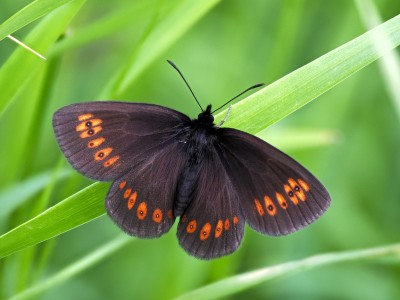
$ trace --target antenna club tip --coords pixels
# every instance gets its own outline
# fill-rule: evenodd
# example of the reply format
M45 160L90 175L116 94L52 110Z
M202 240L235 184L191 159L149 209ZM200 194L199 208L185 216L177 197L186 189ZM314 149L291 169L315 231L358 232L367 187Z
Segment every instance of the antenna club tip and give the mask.
M176 66L171 60L167 59L166 61L175 68L176 68Z

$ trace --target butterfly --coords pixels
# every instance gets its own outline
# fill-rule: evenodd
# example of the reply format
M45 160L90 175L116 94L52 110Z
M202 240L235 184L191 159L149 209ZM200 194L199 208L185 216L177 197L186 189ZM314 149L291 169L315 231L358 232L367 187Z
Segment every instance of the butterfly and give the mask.
M278 236L290 234L312 223L326 211L330 203L330 197L324 186L306 169L293 159L264 141L245 132L230 128L223 128L214 124L211 105L201 112L195 120L175 110L157 105L142 103L103 101L73 104L60 109L53 115L53 127L59 147L71 165L82 174L95 180L112 182L105 201L106 211L113 221L126 233L141 238L155 238L167 233L178 217L177 236L180 245L188 254L201 259L211 259L230 254L238 248L243 238L245 222L255 230L263 234ZM200 106L198 101L183 75L173 63L168 61L180 74Z

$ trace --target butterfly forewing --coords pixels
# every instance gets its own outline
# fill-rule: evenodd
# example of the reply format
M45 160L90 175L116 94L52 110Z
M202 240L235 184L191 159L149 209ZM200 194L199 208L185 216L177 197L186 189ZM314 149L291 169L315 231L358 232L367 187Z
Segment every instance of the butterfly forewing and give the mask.
M244 232L244 217L241 210L239 196L236 191L216 150L213 148L207 151L201 164L195 190L193 194L193 198L179 221L177 234L180 244L189 254L202 259L209 259L219 257L233 252L238 248L242 239Z
M73 167L86 176L98 180L114 180L132 168L137 160L145 158L152 148L168 144L174 141L177 128L189 121L188 117L174 110L155 105L138 103L116 102L91 102L71 105L60 109L53 115L53 125L56 137L60 147L66 157Z
M297 162L272 146L256 137L234 129L221 129L219 133L221 146L226 158L229 175L235 184L245 218L249 225L259 232L274 235L285 235L303 228L317 219L329 207L330 201L329 194L323 186L313 175Z

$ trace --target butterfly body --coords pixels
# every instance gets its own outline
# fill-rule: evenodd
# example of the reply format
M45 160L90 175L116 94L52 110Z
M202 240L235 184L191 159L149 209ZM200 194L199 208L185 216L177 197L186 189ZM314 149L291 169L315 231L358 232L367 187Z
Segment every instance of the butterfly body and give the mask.
M206 110L199 115L197 119L193 119L182 132L183 132L182 137L179 137L184 144L187 160L183 171L179 181L176 196L174 203L174 216L177 217L182 215L193 197L197 182L201 164L208 151L215 151L214 145L217 141L217 130L213 123L214 119L211 113L211 105L209 105Z
M245 222L260 233L271 235L285 235L303 228L316 220L329 207L330 197L323 185L308 171L293 159L257 137L235 129L215 127L210 105L194 120L181 113L163 106L139 103L105 101L75 104L60 109L53 116L53 126L59 146L72 166L86 176L98 180L113 182L107 195L105 204L107 213L120 228L131 235L144 238L155 238L167 233L179 217L177 232L179 243L189 254L202 259L210 259L233 253L239 246L243 238Z

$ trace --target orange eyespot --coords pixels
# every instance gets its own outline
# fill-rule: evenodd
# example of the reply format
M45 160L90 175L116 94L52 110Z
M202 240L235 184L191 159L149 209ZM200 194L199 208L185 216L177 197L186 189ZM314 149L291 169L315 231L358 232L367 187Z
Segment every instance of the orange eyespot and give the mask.
M139 220L144 220L147 215L147 206L146 202L141 202L138 207L137 212L137 216Z
M89 120L81 122L80 124L76 126L76 131L82 131L92 127L94 127L102 123L102 120L100 119L91 119L93 120Z
M110 147L103 149L96 152L94 156L94 159L97 161L105 159L105 158L114 150Z
M193 220L189 222L187 226L187 231L188 233L192 233L195 232L196 228L197 228L197 224L196 220Z
M265 207L267 208L267 211L269 215L274 216L276 213L277 212L275 204L273 202L270 197L266 196L264 196ZM278 194L282 197L282 195L278 193L277 193L276 193L278 198ZM279 203L279 200L278 201Z
M233 222L235 225L238 224L239 220L237 216L235 216L234 215Z
M211 225L210 223L206 223L202 228L200 232L200 240L204 241L204 240L208 239L209 236L211 231Z
M122 181L119 185L119 189L123 189L126 185L127 182L126 181Z
M223 229L223 224L222 220L219 220L216 226L215 231L215 238L217 238L221 236Z
M78 116L78 120L81 121L83 121L93 118L93 115L89 113L87 114L83 114Z
M129 188L125 190L123 197L126 199L130 196L132 190L133 189Z
M101 145L105 140L105 138L101 138L103 137L99 138L98 138L88 142L88 148L95 148Z
M281 194L277 193L276 192L276 197L279 204L282 208L286 210L288 206L288 205L285 199ZM296 199L297 201L297 198Z
M286 193L291 201L292 202L296 205L298 204L298 200L296 196L296 195L293 190L290 186L285 184L284 187Z
M103 165L105 167L109 167L119 160L120 157L119 156L115 156L106 161Z
M224 228L227 232L230 228L230 223L229 219L226 219L224 223Z
M259 200L257 199L254 200L256 209L259 215L262 216L265 214L264 210Z
M153 221L157 223L160 223L162 220L163 214L161 210L162 209L158 209L158 208L154 210L153 215Z
M311 189L310 188L308 184L304 181L302 179L298 179L298 181L301 187L307 192Z
M95 135L101 131L102 131L102 127L101 126L97 126L95 127L94 127L82 132L80 135L81 138L87 138Z
M131 210L134 206L136 202L137 196L137 192L135 192L131 194L129 198L128 203L127 205L129 210Z

